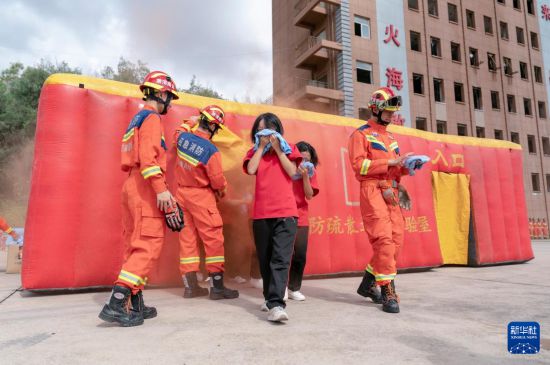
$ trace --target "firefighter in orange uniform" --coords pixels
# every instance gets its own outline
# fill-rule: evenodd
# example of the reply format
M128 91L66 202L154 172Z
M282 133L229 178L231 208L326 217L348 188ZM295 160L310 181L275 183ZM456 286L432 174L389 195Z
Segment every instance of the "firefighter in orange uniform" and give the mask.
M222 170L221 154L211 140L224 123L224 112L219 106L211 105L201 110L197 128L194 132L189 129L190 122L186 121L176 130L175 137L177 152L176 180L178 185L176 197L183 210L186 224L179 236L180 248L180 269L184 283L184 298L190 298L209 295L210 299L233 299L239 296L238 291L226 288L223 281L224 265L224 247L223 224L217 205L217 201L224 197L227 183ZM198 243L198 237L203 241L205 252L205 264L210 276L210 291L198 285L197 277L200 261L200 253Z
M165 221L172 230L181 230L183 223L183 217L179 214L175 199L169 191L165 180L166 164L166 147L161 116L167 113L171 100L177 99L176 86L170 76L163 72L153 71L147 75L140 87L146 105L132 119L122 139L122 169L128 173L122 189L122 214L123 232L126 249L123 265L110 297L99 316L104 321L117 323L124 327L141 325L145 319L157 316L156 308L144 306L142 291L147 280L147 276L157 261L164 241Z
M21 244L21 237L6 221L3 217L0 217L0 231L2 231L7 234L11 236L15 242L16 241L19 244Z
M392 114L401 107L401 97L396 95L390 88L382 87L373 93L369 104L373 117L351 135L349 142L349 158L357 179L360 183L360 207L365 229L373 250L373 256L365 271L363 279L357 291L360 295L371 298L375 303L382 303L384 312L399 313L398 297L395 291L394 279L396 275L396 260L404 240L404 219L400 207L410 208L410 200L404 187L399 184L402 175L406 174L408 170L403 166L405 160L411 153L401 156L397 141L386 129L391 122Z
M540 218L537 218L535 222L534 223L534 238L537 239L541 239L542 237L542 226Z

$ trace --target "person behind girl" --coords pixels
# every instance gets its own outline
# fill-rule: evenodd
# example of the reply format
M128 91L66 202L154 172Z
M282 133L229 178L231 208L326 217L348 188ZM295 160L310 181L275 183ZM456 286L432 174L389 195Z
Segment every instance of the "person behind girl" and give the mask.
M290 264L296 232L298 212L293 192L291 177L295 175L302 160L302 156L295 146L286 142L283 137L284 131L281 121L274 113L263 113L256 118L251 131L251 138L254 145L247 153L243 162L243 170L250 175L256 175L255 188L255 196L253 212L253 233L263 284L263 293L265 301L261 307L261 311L269 311L267 320L277 322L288 320L288 315L285 310L284 292L287 286Z
M296 201L299 217L296 238L294 245L294 251L291 263L288 288L288 298L293 300L300 301L305 300L305 296L300 292L303 275L306 263L306 259L309 229L308 214L308 200L310 200L319 193L315 169L319 163L317 153L313 146L306 142L302 141L295 144L303 158L303 163L299 166L297 174L293 178L293 189Z

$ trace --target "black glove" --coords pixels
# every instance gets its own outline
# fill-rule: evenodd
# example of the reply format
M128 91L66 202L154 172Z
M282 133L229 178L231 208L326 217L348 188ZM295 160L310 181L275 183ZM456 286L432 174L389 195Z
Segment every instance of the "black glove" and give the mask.
M179 232L183 229L184 225L184 218L182 210L177 202L173 202L170 210L165 213L165 218L167 226L173 231Z
M410 211L412 206L412 202L410 197L406 189L403 185L399 184L398 188L399 194L399 206L403 209L409 211Z

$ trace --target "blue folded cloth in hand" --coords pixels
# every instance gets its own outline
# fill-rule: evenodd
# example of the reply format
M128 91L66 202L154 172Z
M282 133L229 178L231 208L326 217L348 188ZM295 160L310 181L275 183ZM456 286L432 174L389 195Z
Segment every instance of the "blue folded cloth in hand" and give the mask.
M313 176L315 172L315 168L312 162L306 161L307 162L302 162L300 166L303 167L307 168L308 172L308 175L310 178L313 177ZM302 178L302 176L300 172L297 172L292 178L292 180L298 180Z
M265 136L269 136L274 135L278 138L280 142L281 150L286 154L290 154L292 150L290 146L282 136L277 132L273 130L269 129L263 129L255 134L255 138L254 151L256 151L259 147L260 141L260 137ZM268 143L264 149L262 156L272 148L271 143Z
M417 170L421 169L424 164L429 161L430 161L430 157L423 155L412 155L405 159L404 163L404 167L406 167L409 171L409 175L412 176L415 174L415 170Z

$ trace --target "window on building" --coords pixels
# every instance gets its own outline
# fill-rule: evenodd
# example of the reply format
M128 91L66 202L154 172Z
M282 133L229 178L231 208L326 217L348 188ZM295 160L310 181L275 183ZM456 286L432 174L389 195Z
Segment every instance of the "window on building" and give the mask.
M437 0L428 0L428 13L433 16L438 17L438 5Z
M494 138L498 140L503 140L503 131L501 130L495 129L494 132Z
M473 87L473 91L474 107L475 110L482 110L483 108L482 99L482 95L481 88L477 87Z
M414 10L419 10L418 0L408 0L408 8Z
M358 116L360 120L367 120L371 117L372 113L371 114L370 109L366 108L359 108L358 111Z
M371 84L372 84L373 80L372 79L372 64L364 62L358 61L356 61L357 81L362 83Z
M512 63L510 58L504 57L503 56L504 66L504 72L506 76L512 76L513 74Z
M425 118L417 117L416 120L416 129L420 130L427 131L427 119Z
M509 39L508 28L508 24L505 22L500 21L499 23L500 25L500 35L502 39L507 40Z
M531 43L531 47L534 49L539 49L539 44L538 37L537 33L534 32L530 32Z
M494 72L498 71L497 70L496 59L496 55L488 52L487 54L488 66L489 71Z
M546 137L542 137L542 144L543 154L546 155L550 155L550 138Z
M476 28L475 18L475 14L473 11L466 9L466 19L467 27L474 29Z
M436 102L443 102L445 101L444 94L444 81L441 79L434 78L433 80L434 88L434 98Z
M540 185L540 181L539 174L537 173L532 173L531 176L532 182L532 186L533 192L541 192Z
M455 4L449 3L448 4L448 18L450 22L458 23L458 14L457 7Z
M505 0L497 0L497 3L505 5L503 4L505 4Z
M485 138L485 129L486 128L477 126L476 129L476 137L479 138Z
M539 118L544 119L547 117L546 106L545 102L543 101L538 101L538 106Z
M491 91L491 101L492 109L496 110L500 110L500 103L499 92L497 91Z
M513 5L514 9L520 10L521 8L520 4L520 0L513 0Z
M515 96L513 95L507 95L507 102L508 112L511 113L516 113L516 109Z
M424 82L423 75L413 73L413 90L415 94L419 94L424 95Z
M355 21L354 25L355 29L355 35L364 38L368 38L369 40L371 36L370 33L370 20L359 16L355 16Z
M519 133L515 132L511 132L511 140L513 143L520 144L520 142Z
M527 5L527 10L529 14L534 15L535 15L534 9L534 5L533 0L528 0L526 1Z
M523 28L520 27L516 27L516 32L517 40L518 44L523 45L525 45L525 37Z
M456 62L461 62L460 48L460 44L458 43L451 42L451 59Z
M542 72L542 70L540 66L534 66L534 75L535 81L539 83L543 83Z
M431 55L437 57L441 57L441 42L439 38L434 37L430 37L431 51Z
M536 141L535 136L531 135L527 135L528 145L528 152L532 154L536 154Z
M523 62L520 62L520 75L522 79L527 80L528 80L528 71L527 64Z
M527 116L532 116L532 106L531 99L527 98L523 98L524 110L524 114Z
M459 62L461 62L461 57L460 44L452 42L451 43L451 55L452 61Z
M455 102L463 103L464 101L464 96L463 85L464 84L455 82L454 84L454 88Z
M466 136L468 135L467 130L467 125L465 124L458 123L457 126L457 134L460 136Z
M493 33L493 27L492 18L487 16L484 16L484 29L486 34L490 34L491 36Z
M421 44L421 37L420 33L412 31L410 31L410 44L411 50L421 52L422 49Z
M437 133L440 134L447 134L447 125L446 121L438 120L436 122Z
M469 50L470 65L474 67L478 67L479 65L479 63L478 50L470 47Z
M550 193L550 174L547 174L546 176L546 180L547 192Z

